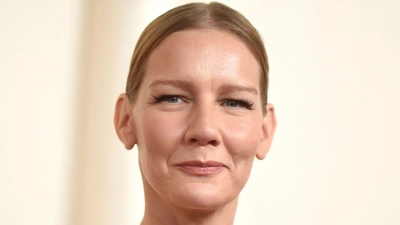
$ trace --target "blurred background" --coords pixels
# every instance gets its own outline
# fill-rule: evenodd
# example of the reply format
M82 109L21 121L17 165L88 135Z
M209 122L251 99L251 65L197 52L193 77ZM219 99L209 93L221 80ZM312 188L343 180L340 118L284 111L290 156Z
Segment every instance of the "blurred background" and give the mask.
M264 161L256 161L248 184L242 192L236 218L236 224L258 224L329 225L344 224L355 225L400 225L400 68L400 0L340 0L336 1L296 0L275 1L271 0L220 0L245 15L260 32L265 42L270 64L270 101L275 104L278 126L272 149ZM15 225L107 225L111 224L126 225L139 224L143 213L143 196L136 148L127 152L114 133L113 120L115 100L124 90L131 55L139 35L148 23L167 10L190 1L179 0L115 1L65 0L1 1L0 21L0 224Z

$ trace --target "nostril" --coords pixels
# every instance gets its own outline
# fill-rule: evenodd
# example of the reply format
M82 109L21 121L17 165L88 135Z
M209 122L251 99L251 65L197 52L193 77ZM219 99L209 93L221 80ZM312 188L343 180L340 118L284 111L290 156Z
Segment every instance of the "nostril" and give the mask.
M190 144L208 145L210 145L214 146L218 145L218 144L217 140L204 141L204 142L195 138L192 138L188 141L190 141Z
M207 143L213 146L216 146L217 145L217 141L215 140L211 140L213 141L210 141Z
M198 142L197 139L193 138L191 138L190 141L190 143L194 144Z

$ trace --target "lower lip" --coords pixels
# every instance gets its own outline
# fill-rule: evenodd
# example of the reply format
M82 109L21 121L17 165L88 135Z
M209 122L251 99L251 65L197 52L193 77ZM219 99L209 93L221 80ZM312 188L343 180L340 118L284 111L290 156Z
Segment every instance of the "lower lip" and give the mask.
M196 166L178 166L183 170L191 174L201 176L205 176L215 174L223 170L224 167L222 166L212 166L208 167Z

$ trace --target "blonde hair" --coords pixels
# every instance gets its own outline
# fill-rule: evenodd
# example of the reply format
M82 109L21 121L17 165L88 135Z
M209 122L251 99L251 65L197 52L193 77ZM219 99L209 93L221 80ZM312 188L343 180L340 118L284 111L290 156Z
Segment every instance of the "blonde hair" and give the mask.
M126 86L126 92L130 100L134 102L145 74L146 63L153 50L169 35L177 31L189 29L220 29L225 30L237 35L245 41L260 64L261 70L260 80L261 100L263 106L263 112L266 112L265 106L267 103L268 81L268 69L269 71L268 61L264 45L258 32L244 16L235 10L227 6L217 2L213 2L208 4L202 3L191 3L177 7L168 11L151 22L145 29L141 35L136 45L132 58Z

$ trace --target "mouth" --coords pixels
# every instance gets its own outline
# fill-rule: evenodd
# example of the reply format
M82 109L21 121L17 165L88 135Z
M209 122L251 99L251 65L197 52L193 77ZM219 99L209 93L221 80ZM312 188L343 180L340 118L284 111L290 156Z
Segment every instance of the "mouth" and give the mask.
M225 167L221 162L213 161L205 161L205 162L194 160L196 161L188 161L180 163L176 165L177 167L185 172L193 175L202 176L206 176L215 174L221 172Z

